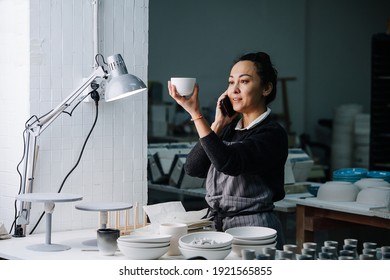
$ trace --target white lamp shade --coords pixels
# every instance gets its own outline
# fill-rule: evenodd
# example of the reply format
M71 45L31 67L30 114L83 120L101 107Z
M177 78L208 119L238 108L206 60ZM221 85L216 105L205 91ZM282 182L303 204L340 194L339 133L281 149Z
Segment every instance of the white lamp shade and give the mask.
M146 90L146 86L143 81L134 75L128 74L126 66L120 54L116 54L107 58L109 67L111 74L111 78L109 81L105 91L105 101L107 102L116 100L138 93Z

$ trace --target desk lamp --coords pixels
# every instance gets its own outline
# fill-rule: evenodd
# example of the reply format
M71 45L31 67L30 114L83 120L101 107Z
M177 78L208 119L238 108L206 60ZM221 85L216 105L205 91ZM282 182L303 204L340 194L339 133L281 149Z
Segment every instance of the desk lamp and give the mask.
M98 64L92 74L76 89L57 106L48 113L41 117L33 116L26 122L24 133L25 145L23 158L20 164L23 164L23 171L21 174L21 182L19 194L33 193L34 171L36 164L37 145L36 144L37 139L46 128L62 113L72 104L76 104L74 108L89 95L97 102L99 99L103 99L107 102L117 100L146 90L146 86L142 80L135 76L129 74L124 61L120 53L107 57L107 65L108 71L102 66ZM14 222L15 224L14 237L24 237L27 223L29 225L31 202L19 201L19 208ZM100 94L95 90L107 79L107 85L103 95L103 90ZM88 89L89 86L93 89L91 93Z

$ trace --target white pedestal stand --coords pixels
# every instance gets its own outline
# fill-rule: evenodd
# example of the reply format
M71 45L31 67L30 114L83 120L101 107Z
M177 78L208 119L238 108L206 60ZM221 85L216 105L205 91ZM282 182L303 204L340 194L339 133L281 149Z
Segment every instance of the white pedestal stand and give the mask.
M76 205L75 208L79 210L86 211L98 211L99 213L100 228L107 228L108 218L108 212L111 211L117 211L129 209L133 208L132 204L125 202L87 202L85 203L81 203ZM83 242L84 245L95 246L97 246L97 241L95 238L94 240L90 240Z
M37 244L28 246L27 248L35 251L50 252L58 251L62 251L70 249L70 246L58 244L51 244L52 220L52 214L54 210L56 202L69 202L81 200L83 196L71 194L53 193L26 193L26 194L17 195L16 199L19 200L29 202L39 202L44 203L44 207L46 223L45 240L45 244Z

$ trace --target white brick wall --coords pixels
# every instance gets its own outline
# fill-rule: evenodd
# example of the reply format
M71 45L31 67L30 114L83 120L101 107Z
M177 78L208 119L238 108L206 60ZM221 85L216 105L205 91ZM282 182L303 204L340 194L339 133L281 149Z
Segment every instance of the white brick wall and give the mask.
M30 43L30 69L30 74L25 75L25 81L30 87L20 91L30 96L30 101L23 109L18 106L7 106L24 121L32 114L43 115L56 106L80 84L83 78L92 74L93 64L92 0L69 1L65 0L21 0L14 1L31 8L22 16L27 20L30 16L30 30L25 43L12 50L18 53ZM83 194L84 201L123 201L138 202L142 205L147 203L146 153L147 137L147 94L133 96L122 101L107 103L100 103L98 122L86 147L81 162L64 185L63 192ZM148 18L148 0L100 0L99 29L99 52L106 57L115 53L122 53L129 71L147 82ZM40 153L35 176L34 192L57 192L65 176L77 161L82 145L92 125L96 113L93 103L83 103L76 109L71 117L63 113L39 138ZM4 160L0 158L0 219L10 228L13 215L13 198L18 192L18 180L15 168L22 152L21 135L23 124L11 134L3 132L3 128L15 125L2 123L5 113L0 110L1 139L16 139L11 147L0 144L1 153L5 152L10 156ZM60 230L95 227L98 223L98 213L84 212L74 209L74 203L57 204L53 217L53 230ZM44 206L39 204L33 204L30 229L35 223ZM45 223L41 222L37 232L43 231ZM10 166L5 166L6 162L11 162ZM25 25L17 23L20 28ZM10 5L12 0L5 1ZM4 181L8 182L3 189Z

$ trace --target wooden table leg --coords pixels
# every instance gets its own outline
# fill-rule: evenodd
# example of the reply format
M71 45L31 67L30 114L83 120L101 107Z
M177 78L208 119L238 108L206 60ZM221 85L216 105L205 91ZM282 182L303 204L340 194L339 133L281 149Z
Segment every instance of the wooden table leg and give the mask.
M299 205L297 205L296 210L296 243L298 247L298 248L302 248L304 242L313 241L314 239L314 233L308 229L306 222L307 224L307 219L311 219L310 218L306 210L305 206Z

